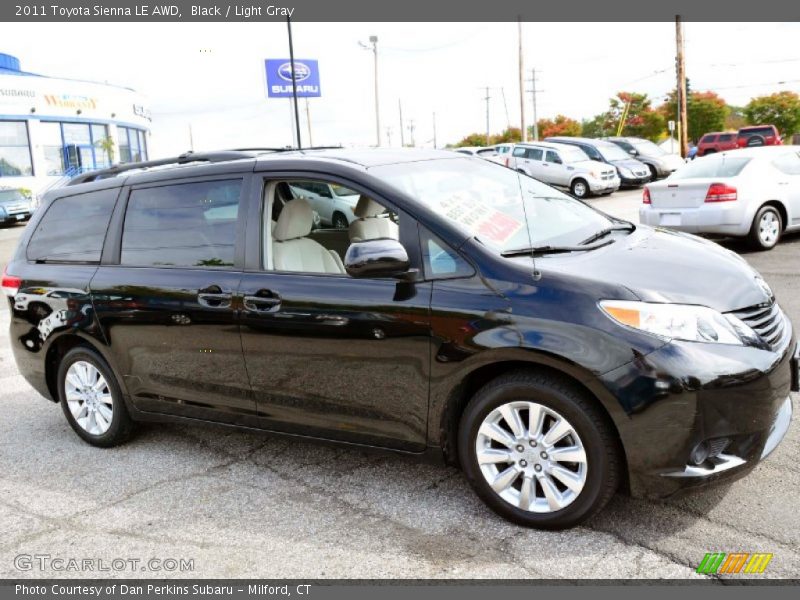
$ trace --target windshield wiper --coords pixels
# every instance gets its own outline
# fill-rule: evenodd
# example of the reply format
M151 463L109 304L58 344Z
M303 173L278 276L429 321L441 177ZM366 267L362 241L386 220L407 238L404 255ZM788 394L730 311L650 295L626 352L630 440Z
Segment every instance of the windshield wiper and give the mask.
M579 246L584 246L604 237L614 231L634 231L637 227L632 223L626 222L626 223L609 227L599 231L579 243Z
M596 249L614 243L614 240L607 240L593 244L583 244L576 246L558 246L548 245L533 247L513 249L501 252L501 256L506 257L528 256L532 255L577 252L582 252Z

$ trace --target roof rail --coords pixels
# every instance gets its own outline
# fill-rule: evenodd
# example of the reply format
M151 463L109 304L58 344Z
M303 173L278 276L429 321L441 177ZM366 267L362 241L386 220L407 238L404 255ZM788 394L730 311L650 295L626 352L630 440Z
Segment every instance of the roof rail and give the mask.
M175 157L157 160L117 164L105 169L86 172L71 179L66 185L70 186L112 177L128 171L170 165L178 165L196 162L206 162L211 163L227 161L245 158L253 158L253 150L242 150L229 150L213 152L195 153L190 151Z
M318 146L298 148L290 146L280 148L270 147L258 147L236 148L231 151L258 152L302 152L308 150L317 150L340 149L344 147L340 145L335 146Z

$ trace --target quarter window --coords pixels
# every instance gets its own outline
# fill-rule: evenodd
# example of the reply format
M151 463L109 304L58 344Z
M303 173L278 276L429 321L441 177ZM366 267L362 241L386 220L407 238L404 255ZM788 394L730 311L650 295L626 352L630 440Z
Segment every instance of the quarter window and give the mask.
M174 266L216 268L231 268L234 264L234 251L236 239L236 227L242 184L242 180L222 180L136 189L131 192L127 208L122 241L121 264L136 266Z
M109 222L119 190L115 188L55 199L37 226L27 249L27 258L34 261L99 263L104 241Z
M449 248L446 244L429 232L425 231L422 234L422 244L423 260L426 278L431 279L454 278L471 276L475 272L470 264L456 252Z

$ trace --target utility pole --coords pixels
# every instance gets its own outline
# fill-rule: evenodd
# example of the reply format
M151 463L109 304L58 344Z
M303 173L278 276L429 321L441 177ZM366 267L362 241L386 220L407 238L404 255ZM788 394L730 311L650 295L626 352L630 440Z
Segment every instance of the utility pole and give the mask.
M391 146L391 134L392 130L391 126L387 126L386 131L387 140L387 144L390 148Z
M194 150L193 131L191 121L188 125L189 140L190 148L191 151L195 151Z
M401 147L405 147L404 132L403 118L402 109L402 104L400 99L398 99L399 115L400 127L400 131Z
M295 66L293 43L291 23L291 18L287 16L287 25L290 60L292 83L293 118L294 120L294 132L296 136L296 147L301 150L302 147L300 128L297 89L297 80Z
M435 150L437 147L437 140L436 119L436 112L433 112L433 145Z
M487 85L485 88L486 97L485 95L486 107L486 144L487 146L491 144L490 127L490 107L489 100L490 102L489 88Z
M502 95L504 108L507 121L507 128L510 128L511 125L510 120L506 98L503 87L501 87L501 93Z
M541 90L537 89L536 69L534 67L531 71L531 77L530 81L532 85L532 89L530 91L532 94L533 120L532 126L533 130L533 140L537 142L539 138L538 131L537 100L537 95Z
M410 121L409 119L409 124L408 128L410 136L410 142L412 147L415 147L414 131L415 129L414 121L412 118Z
M688 131L687 108L685 62L683 32L682 22L680 16L676 15L675 21L676 27L676 59L678 114L679 122L678 126L680 155L685 158L688 153Z
M523 142L527 141L527 134L525 122L525 111L524 72L522 37L522 26L521 17L518 17L518 51L519 73L519 85L520 107L520 117L521 139Z

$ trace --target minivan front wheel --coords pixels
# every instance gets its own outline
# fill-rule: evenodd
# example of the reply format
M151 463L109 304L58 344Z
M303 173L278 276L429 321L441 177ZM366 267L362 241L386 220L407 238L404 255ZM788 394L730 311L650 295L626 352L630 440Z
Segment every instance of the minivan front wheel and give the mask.
M545 529L562 529L576 525L599 511L617 490L620 468L616 439L599 410L583 393L568 381L532 372L516 372L499 377L482 388L470 402L462 415L459 434L459 456L464 473L478 495L498 514L518 524Z
M590 193L590 189L588 184L585 180L581 179L577 179L572 182L571 187L571 192L575 197L579 198L583 198L588 197Z
M83 439L90 444L101 447L111 447L126 441L130 434L133 425L124 403L119 386L112 372L101 356L89 348L77 347L68 352L61 361L58 372L58 385L59 399L64 413L73 430Z

